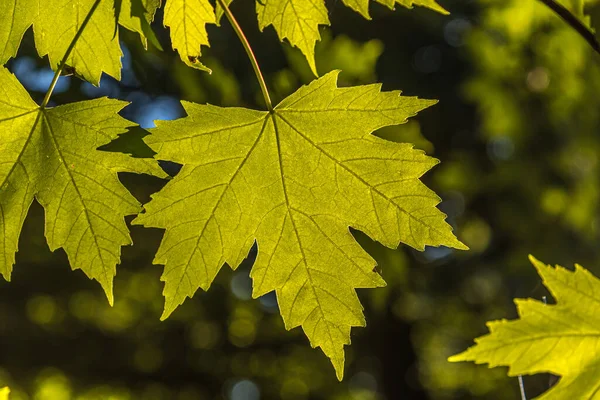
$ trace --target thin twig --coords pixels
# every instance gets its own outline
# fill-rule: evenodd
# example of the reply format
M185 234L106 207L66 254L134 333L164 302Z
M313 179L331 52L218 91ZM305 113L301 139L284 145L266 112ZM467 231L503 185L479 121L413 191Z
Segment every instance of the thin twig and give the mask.
M259 82L264 99L267 107L270 112L274 110L270 97L263 74L262 73L256 58L250 45L240 26L228 7L224 0L216 0L221 7L243 45L253 67L256 76Z
M62 71L66 65L66 63L82 33L97 8L102 0L96 0L89 11L86 16L66 51L54 75L50 85L42 102L40 106L41 109L44 109L47 105L54 90Z
M587 27L583 23L580 19L573 14L566 8L560 4L555 0L539 0L553 11L576 31L581 37L585 39L596 52L600 55L600 43L593 32Z
M518 379L519 385L521 397L521 400L527 400L527 398L525 390L523 376L519 374Z

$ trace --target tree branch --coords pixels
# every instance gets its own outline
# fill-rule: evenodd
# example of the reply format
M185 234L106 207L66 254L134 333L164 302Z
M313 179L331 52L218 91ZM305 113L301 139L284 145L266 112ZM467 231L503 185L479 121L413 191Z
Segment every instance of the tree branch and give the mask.
M580 19L573 14L566 8L560 4L555 0L539 0L554 12L576 31L582 38L586 40L595 51L600 55L600 43L595 36L595 34L587 27L583 23Z

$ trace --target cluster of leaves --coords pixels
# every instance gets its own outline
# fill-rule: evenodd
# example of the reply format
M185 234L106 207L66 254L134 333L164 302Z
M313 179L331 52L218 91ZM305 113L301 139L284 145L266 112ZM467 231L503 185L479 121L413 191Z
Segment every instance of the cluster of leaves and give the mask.
M286 328L301 326L314 347L321 347L333 363L341 380L344 360L343 346L349 343L351 326L364 326L364 316L354 288L383 286L374 261L347 231L350 226L393 249L400 241L417 249L441 245L463 248L437 208L439 198L422 184L419 178L438 162L407 145L387 142L371 134L382 127L401 123L434 102L380 92L379 85L339 88L333 71L297 91L267 112L183 102L187 117L177 121L160 123L144 141L158 154L155 158L184 165L180 173L147 204L134 223L167 230L154 263L165 265L165 319L199 288L207 290L224 264L237 269L255 242L260 250L252 274L255 298L275 290ZM117 179L117 172L134 172L166 177L155 161L96 150L134 126L116 113L126 105L116 100L102 99L49 108L46 101L38 106L9 71L0 69L0 127L8 139L0 144L0 224L4 230L1 271L9 280L22 224L34 198L46 209L46 236L51 249L64 248L73 269L79 268L101 284L112 304L112 283L122 246L132 243L123 217L138 214L142 208ZM589 352L573 350L596 347L595 315L598 280L578 266L574 274L559 267L555 269L531 259L558 304L553 306L531 300L517 301L521 320L490 323L491 334L478 340L477 345L451 360L510 366L509 375L550 372L564 377L544 398L593 398L597 359ZM0 37L7 40L0 58L4 64L16 52L24 32L33 25L38 54L47 55L53 68L72 72L97 85L103 72L119 79L121 69L118 25L140 34L143 43L161 47L149 27L161 2L149 0L88 1L74 5L66 1L39 2L21 0L0 4ZM562 84L551 89L567 95L546 94L555 125L562 126L567 115L583 107L581 93L596 86L594 80L582 86L575 77L586 69L587 46L540 3L492 2L487 20L494 29L507 34L510 46L488 46L496 52L480 59L482 67L493 69L494 82L473 82L467 91L485 107L486 133L492 141L509 133L514 141L522 140L529 127L510 124L518 106L510 102L489 102L490 93L508 93L504 82L526 69L530 91L544 92L544 68L517 63L515 53L529 45L532 33L549 24L561 26L533 50L544 62L557 57L546 46L566 52L569 66L554 62L549 73L568 77ZM310 70L316 75L315 44L320 38L318 26L330 24L324 3L288 0L256 2L260 30L272 25L282 41L286 39L306 56ZM165 5L165 24L170 27L173 46L187 65L208 71L200 59L200 46L209 44L205 24L219 24L224 10L204 0L170 0ZM557 191L548 194L548 211L564 212L567 225L584 231L583 223L597 206L592 192L597 174L588 170L580 180L584 207L556 210ZM387 7L420 5L445 13L435 1L376 0ZM584 1L562 2L587 25L591 20L583 14ZM369 1L342 0L344 4L368 18ZM503 105L514 111L494 119L494 110L501 113ZM521 24L505 23L520 14ZM96 8L89 21L85 22L91 8ZM573 46L564 49L565 37Z
M344 345L350 344L350 328L366 324L355 289L384 286L374 261L353 238L348 228L358 229L390 248L401 242L421 251L427 246L444 246L465 249L436 207L441 199L420 182L420 177L438 162L407 144L388 142L371 134L380 128L401 123L435 102L400 96L399 92L381 93L379 84L339 89L336 72L331 72L305 86L275 106L263 111L183 103L188 116L178 121L161 123L144 141L157 152L156 159L177 162L184 167L146 206L134 223L167 229L154 263L165 265L163 277L166 302L163 319L200 287L206 291L225 262L235 270L256 241L259 251L252 273L255 297L275 290L286 328L302 326L313 347L320 347L332 361L339 379L343 377ZM46 237L51 249L64 248L73 269L80 269L100 283L113 304L112 285L122 246L132 243L123 217L141 212L141 206L119 182L117 172L134 172L166 177L155 161L98 150L134 125L116 114L126 104L106 98L47 108L53 85L41 105L36 104L13 75L0 66L0 128L8 138L0 143L0 222L3 232L0 270L6 279L10 279L20 231L34 198L46 209ZM139 33L144 44L156 41L149 27L160 2L136 0L129 1L89 0L78 2L17 0L0 8L0 37L5 38L2 62L15 54L24 33L32 24L39 56L48 55L51 67L58 72L69 71L97 86L103 71L119 80L121 52L118 39L118 25ZM276 0L256 3L260 29L273 25L282 40L286 38L303 52L315 74L314 45L319 38L318 25L329 24L324 2ZM170 0L165 3L164 24L170 27L172 44L186 64L202 69L200 47L209 43L204 25L217 22L224 10L215 10L208 0ZM397 3L409 7L415 4L446 12L433 1L378 1L392 8ZM368 18L368 1L344 0L346 4Z

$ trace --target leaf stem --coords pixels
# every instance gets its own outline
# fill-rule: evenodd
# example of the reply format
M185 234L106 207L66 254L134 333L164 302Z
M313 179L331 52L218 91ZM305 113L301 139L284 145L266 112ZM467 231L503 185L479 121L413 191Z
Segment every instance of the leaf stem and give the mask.
M525 390L523 376L519 374L518 378L521 400L527 400L527 398Z
M62 71L77 42L81 36L86 26L89 22L93 14L99 5L102 0L96 0L93 4L83 21L66 51L56 70L50 85L42 102L40 106L41 109L44 109L47 105L59 79Z
M580 19L573 14L566 8L555 0L539 0L553 11L577 32L582 38L586 40L595 51L600 55L600 42L596 38L593 32L587 27L583 23Z
M274 110L265 80L259 65L251 47L239 24L229 9L224 0L216 0L221 7L243 45L253 67L256 76L259 82L262 93L267 107L270 113Z

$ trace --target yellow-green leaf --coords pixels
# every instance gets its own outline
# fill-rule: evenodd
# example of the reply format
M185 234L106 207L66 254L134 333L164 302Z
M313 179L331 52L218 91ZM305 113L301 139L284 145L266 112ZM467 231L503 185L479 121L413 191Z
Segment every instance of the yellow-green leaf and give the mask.
M160 45L151 28L150 25L154 19L155 12L160 6L160 0L116 0L121 2L121 7L119 11L119 16L118 20L120 25L130 30L139 34L143 45L146 49L148 40L159 49L161 49Z
M16 54L25 31L33 24L36 47L40 56L48 55L51 67L56 70L60 62L93 5L95 0L8 0L0 2L0 63L4 63ZM74 68L78 75L98 86L102 71L120 80L121 60L122 53L120 47L114 7L116 0L102 0L76 44L67 62L68 65ZM144 45L147 38L157 44L149 25L157 8L160 4L160 0L118 0L120 4L119 23L128 29L140 33Z
M165 265L163 276L165 301L164 319L199 288L207 290L225 262L236 269L256 240L259 254L251 273L254 298L275 290L286 329L302 326L313 347L320 347L331 360L340 379L343 375L344 345L350 344L350 327L366 325L355 288L383 287L384 281L374 269L376 263L353 238L348 227L357 228L387 246L395 248L400 241L422 251L426 245L466 248L454 235L443 214L435 207L441 200L418 179L438 162L407 144L389 142L370 134L381 127L399 124L435 102L400 96L398 92L381 93L379 84L339 89L336 84L338 72L332 72L302 88L279 104L272 113L238 108L225 108L183 102L188 117L174 121L161 121L146 141L157 153L157 158L184 164L180 173L157 194L133 223L167 229L154 262Z
M381 4L382 4L393 10L396 4L398 4L407 8L412 8L414 5L426 7L443 14L448 14L447 10L442 7L434 0L374 0ZM358 12L366 18L370 20L369 9L369 4L370 0L343 0L344 4L349 7Z
M281 41L287 38L291 45L299 48L307 59L311 69L316 76L317 74L314 53L314 48L317 41L320 40L319 25L329 25L328 13L323 0L269 0L264 2L260 1L256 1L256 9L258 17L259 27L262 30L269 25L273 25Z
M4 0L0 2L0 64L6 63L9 59L15 56L18 50L20 43L25 32L33 23L39 11L38 0L34 1L28 0Z
M51 251L62 247L68 256L72 269L82 269L87 276L100 282L112 304L112 283L120 257L121 246L131 244L129 232L124 220L124 216L139 213L141 206L119 181L117 172L131 172L164 175L154 160L136 159L124 154L98 151L97 148L110 142L133 124L116 115L127 103L106 98L69 104L42 110L31 98L15 77L5 67L0 67L0 133L0 229L0 273L10 281L21 228L34 197L46 210L45 234Z
M118 34L115 30L114 0L102 0L76 44L66 63L75 69L77 74L95 85L99 84L101 73L104 72L120 80L121 60L122 54L119 43ZM40 56L48 55L51 67L56 69L93 5L94 0L29 0L29 2L39 2L39 16L34 23L34 30L36 47Z
M509 366L508 374L512 376L542 373L550 373L562 376L560 382L536 399L553 400L590 400L599 398L600 355L597 350L600 346L600 280L578 264L573 272L560 266L553 267L544 264L530 256L531 261L557 303L551 305L532 299L519 299L515 301L520 319L510 321L504 320L488 322L490 333L475 340L477 344L460 354L450 357L450 361L473 361L477 363L488 363L490 367Z
M208 34L206 30L206 24L216 24L216 19L213 7L208 0L167 0L164 12L164 24L171 29L170 34L173 48L178 51L182 60L189 66L210 72L210 70L199 61L201 54L201 46L205 45L209 46Z
M10 389L7 387L5 387L0 389L0 400L9 400Z

